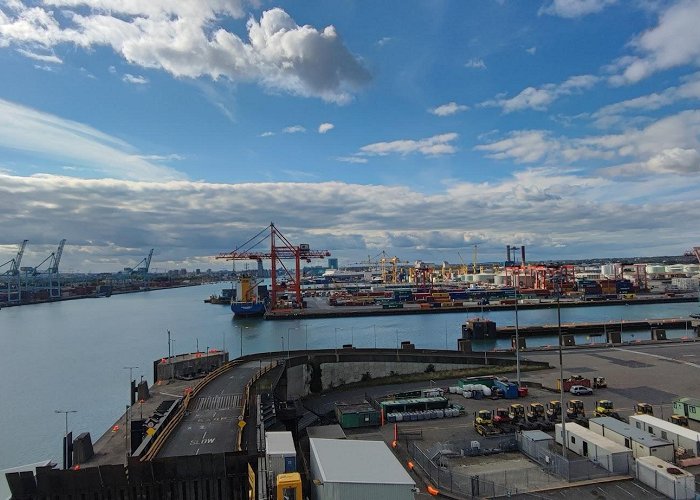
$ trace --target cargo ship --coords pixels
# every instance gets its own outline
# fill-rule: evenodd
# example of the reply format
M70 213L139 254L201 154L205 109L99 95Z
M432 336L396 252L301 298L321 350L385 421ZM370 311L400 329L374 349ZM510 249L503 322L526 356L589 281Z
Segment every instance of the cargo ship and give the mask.
M231 309L234 313L234 317L247 317L264 316L268 300L267 295L267 287L261 284L249 275L240 275L236 282L236 293L231 301Z

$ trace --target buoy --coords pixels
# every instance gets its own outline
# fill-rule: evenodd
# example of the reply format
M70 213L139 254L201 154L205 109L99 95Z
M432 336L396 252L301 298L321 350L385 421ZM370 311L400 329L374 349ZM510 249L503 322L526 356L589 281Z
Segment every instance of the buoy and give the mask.
M428 485L427 490L427 491L430 495L435 496L439 495L439 490L432 486L433 485Z

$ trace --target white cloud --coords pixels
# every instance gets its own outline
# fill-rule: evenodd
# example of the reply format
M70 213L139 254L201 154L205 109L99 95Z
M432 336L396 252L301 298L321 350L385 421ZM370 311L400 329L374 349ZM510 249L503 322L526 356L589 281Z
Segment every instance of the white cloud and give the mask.
M258 136L261 137L268 137L276 135L274 132L270 131L265 131Z
M391 37L383 37L376 42L379 47L382 47L393 40L393 38Z
M600 12L609 5L616 3L616 0L551 0L546 3L539 9L539 14L546 14L566 18L572 18L581 17L586 15Z
M512 132L504 138L476 146L475 150L485 152L488 157L500 160L512 160L518 163L568 164L593 159L609 161L627 161L621 165L606 167L601 170L605 175L632 174L646 175L650 172L663 173L680 173L685 174L698 172L695 153L700 150L700 110L689 110L667 117L661 118L642 128L629 128L618 134L596 135L579 138L554 137L551 133L540 130L525 130Z
M446 116L453 115L457 113L465 111L469 109L469 107L465 105L461 105L454 102L449 102L449 103L441 105L437 107L427 110L432 114L439 116Z
M700 17L700 2L696 0L681 0L673 5L660 16L657 26L639 35L631 44L636 50L639 55L635 56L626 56L617 60L611 69L621 71L610 78L610 82L617 85L634 83L648 77L656 72L688 64L700 66L700 31L697 27L697 21Z
M89 126L3 100L0 100L0 147L22 151L40 157L86 167L103 176L131 179L172 179L183 178L182 174L170 168L150 162L137 154L130 145L119 139L108 135Z
M306 130L303 126L299 125L293 125L295 126L290 126L286 127L283 129L283 133L290 134L301 133L306 132Z
M493 107L501 107L504 113L508 113L525 109L546 110L549 105L561 97L573 94L591 88L600 81L599 77L592 75L579 75L570 77L565 81L559 84L550 83L545 84L538 88L533 87L529 87L523 90L516 96L508 99L502 96L481 103L482 106Z
M23 49L17 49L17 52L28 58L47 63L61 64L64 62L54 54L39 54Z
M370 74L359 59L348 50L332 25L319 30L309 25L299 26L283 9L275 8L263 12L259 20L252 18L247 21L248 41L225 29L227 17L241 18L245 14L238 0L203 0L196 2L174 2L167 0L156 0L145 2L110 0L46 0L43 6L33 6L17 1L5 11L0 11L0 46L10 46L49 49L65 44L71 44L86 50L99 46L110 47L128 62L146 68L161 69L177 77L198 78L207 76L213 79L225 78L233 82L256 82L270 89L308 97L317 97L330 102L345 103L352 99L353 93L370 80Z
M531 55L535 55L537 50L537 48L536 46L532 46L532 47L525 49L526 52Z
M134 75L127 73L123 75L122 80L127 83L143 85L149 83L148 79L142 76L138 75Z
M486 69L486 65L483 59L479 58L472 58L465 63L465 67L469 68L478 69Z
M447 189L430 194L402 186L361 185L338 182L310 183L270 183L228 184L182 181L139 182L107 179L82 179L49 175L21 176L0 175L0 256L14 252L18 241L28 237L34 249L41 245L54 248L58 240L65 237L70 242L64 254L66 268L115 271L142 258L150 247L158 249L153 267L163 267L165 262L196 260L221 268L225 265L210 258L257 233L272 220L293 241L309 242L314 248L329 248L338 258L377 254L382 249L393 251L403 259L438 260L449 249L449 261L458 261L456 251L476 239L500 257L503 247L516 237L528 245L534 259L586 257L635 252L653 254L660 243L680 253L691 239L700 239L700 230L688 222L688 215L700 209L695 186L684 178L671 177L628 180L581 175L556 168L532 168L493 182L476 183L464 182L451 183ZM445 213L460 213L460 230ZM47 217L44 208L48 199L57 217ZM27 263L34 263L39 255L27 254ZM638 201L639 193L650 193L651 197ZM655 242L648 241L653 230Z
M111 65L108 68L108 72L112 74L116 74L117 72L115 66Z
M455 153L458 149L451 143L458 138L458 133L446 133L419 140L399 140L388 142L382 142L366 145L360 148L360 153L366 155L373 155L384 156L390 154L396 154L405 155L413 153L420 153L427 156L435 156Z
M348 156L344 157L337 157L336 160L342 162L348 163L363 164L368 162L369 161L365 158L356 156Z
M330 123L323 123L319 125L318 131L320 134L324 134L329 131L333 129L335 127L334 124Z

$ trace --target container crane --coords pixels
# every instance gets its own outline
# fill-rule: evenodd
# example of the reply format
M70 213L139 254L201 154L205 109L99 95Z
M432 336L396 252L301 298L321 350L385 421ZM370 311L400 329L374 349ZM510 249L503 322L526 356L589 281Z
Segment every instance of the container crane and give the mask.
M0 270L7 266L8 268L2 275L6 276L7 293L6 300L8 303L19 302L21 301L21 283L20 268L22 259L28 240L23 240L20 244L16 256L8 261L0 265Z
M325 258L332 255L328 250L313 250L306 244L293 245L276 227L273 222L267 227L232 251L218 254L215 258L226 260L270 260L271 291L270 296L272 309L278 309L278 298L281 293L282 287L277 281L278 264L282 270L282 275L286 275L286 282L285 289L291 289L294 293L293 307L302 308L303 304L301 289L301 260L308 262L313 258ZM270 251L255 250L256 246L268 239L270 240ZM295 266L294 273L284 262L294 260Z
M33 269L32 275L35 277L44 273L47 277L47 281L46 288L49 292L49 298L60 298L61 294L61 285L60 280L59 267L66 239L62 239L59 243L57 250L53 252ZM41 271L41 267L48 263L47 271Z

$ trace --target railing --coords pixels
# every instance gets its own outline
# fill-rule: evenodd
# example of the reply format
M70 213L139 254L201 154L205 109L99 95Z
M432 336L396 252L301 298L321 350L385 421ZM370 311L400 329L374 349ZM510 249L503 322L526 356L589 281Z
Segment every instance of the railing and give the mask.
M238 421L245 421L245 417L246 413L250 394L250 390L253 384L270 371L279 365L279 361L274 361L257 372L249 381L246 385L244 391L244 397L241 412L238 418ZM237 437L236 450L241 452L242 446L243 429L239 428Z

